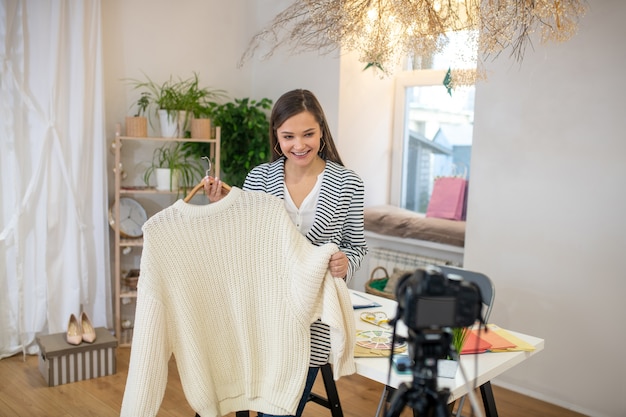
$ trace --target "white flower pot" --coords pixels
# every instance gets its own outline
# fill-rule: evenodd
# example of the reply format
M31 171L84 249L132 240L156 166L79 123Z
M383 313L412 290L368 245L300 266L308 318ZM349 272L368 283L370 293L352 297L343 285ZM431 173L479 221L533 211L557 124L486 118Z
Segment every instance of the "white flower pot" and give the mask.
M162 137L177 137L179 129L179 120L178 112L169 112L166 110L158 110L160 124L161 134Z
M178 190L178 171L173 172L168 168L155 168L156 184L156 189L162 191L174 191Z
M189 124L189 120L187 111L181 111L178 111L178 122L177 137L181 137L179 138L185 137L185 134L188 129L186 128Z
M457 361L446 359L439 359L437 363L437 367L438 377L447 378L455 378L459 365Z

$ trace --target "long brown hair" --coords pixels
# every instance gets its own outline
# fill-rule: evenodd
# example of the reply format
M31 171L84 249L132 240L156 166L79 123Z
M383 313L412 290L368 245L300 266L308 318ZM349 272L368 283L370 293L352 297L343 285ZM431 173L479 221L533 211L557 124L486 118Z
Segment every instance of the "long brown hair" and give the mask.
M307 111L311 113L320 125L321 133L321 150L319 155L322 159L332 161L337 163L343 165L340 157L335 145L323 110L319 102L313 93L308 90L302 89L295 89L284 94L278 99L273 107L270 118L270 147L272 154L271 161L275 161L281 157L276 130L288 119L302 112Z

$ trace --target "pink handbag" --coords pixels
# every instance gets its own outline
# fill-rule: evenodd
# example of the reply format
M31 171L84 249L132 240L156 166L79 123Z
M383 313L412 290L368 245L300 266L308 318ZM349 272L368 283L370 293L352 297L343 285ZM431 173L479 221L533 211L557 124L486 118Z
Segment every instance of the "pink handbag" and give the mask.
M433 191L427 208L426 217L431 217L455 220L465 220L466 203L468 183L466 179L459 177L440 177L435 179L434 184Z

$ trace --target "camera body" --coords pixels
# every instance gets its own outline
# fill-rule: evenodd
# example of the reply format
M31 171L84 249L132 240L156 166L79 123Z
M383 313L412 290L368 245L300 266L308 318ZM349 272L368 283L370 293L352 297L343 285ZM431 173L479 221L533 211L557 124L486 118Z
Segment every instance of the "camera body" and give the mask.
M422 330L471 326L481 317L482 299L478 286L471 282L463 280L459 275L444 275L440 269L434 266L429 266L424 268L420 268L412 273L408 273L401 277L396 287L396 299L398 303L398 319L402 320L408 328L416 332Z
M445 358L451 354L452 332L451 328L472 326L479 319L482 323L482 298L479 287L474 282L463 280L460 275L450 274L446 275L437 266L428 266L402 276L397 284L395 293L398 304L397 315L393 321L402 320L408 329L409 354L408 361L413 377L412 384L403 383L394 394L391 403L391 408L385 413L385 417L398 417L406 404L414 409L414 415L435 416L450 416L447 404L450 393L449 388L437 389L437 364L439 359ZM396 336L394 324L394 341Z

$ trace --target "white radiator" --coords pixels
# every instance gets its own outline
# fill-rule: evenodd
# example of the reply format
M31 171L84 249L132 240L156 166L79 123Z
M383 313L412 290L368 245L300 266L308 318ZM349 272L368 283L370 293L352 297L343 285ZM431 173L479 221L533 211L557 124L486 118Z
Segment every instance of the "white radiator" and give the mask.
M372 272L376 267L381 266L385 268L390 276L395 268L406 270L413 270L428 265L446 265L463 267L463 248L424 241L382 235L366 231L365 235L369 250L362 263L361 267L354 276L349 285L350 288L360 291L365 291L365 285L370 278ZM383 278L382 274L377 273L375 278Z
M405 270L412 270L429 265L452 265L451 261L432 257L422 256L418 254L408 253L382 248L374 248L370 250L368 263L369 271L368 278L375 267L381 266L385 268L390 275L393 273L394 268Z

